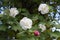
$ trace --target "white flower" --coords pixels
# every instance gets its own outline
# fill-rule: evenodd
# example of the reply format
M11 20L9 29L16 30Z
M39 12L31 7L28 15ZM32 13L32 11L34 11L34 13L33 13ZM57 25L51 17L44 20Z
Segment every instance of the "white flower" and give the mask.
M38 11L41 11L41 14L45 14L49 12L49 6L46 4L40 4L38 8Z
M4 12L5 11L0 11L0 15L1 13L3 16Z
M46 26L42 24L39 24L39 28L43 30L41 32L45 31L46 30Z
M2 8L1 6L1 10L4 10L3 6Z
M59 12L60 14L60 5L58 5L57 8L57 12Z
M56 28L57 27L53 27L52 29L51 27L52 32L55 32Z
M10 27L12 26L8 26L8 29L12 28Z
M58 20L58 21L60 25L60 20Z
M19 13L17 9L18 8L13 8L9 9L10 11L10 16L14 17Z
M25 16L22 20L21 18L20 25L22 28L22 29L26 30L31 28L32 26L32 20L26 17Z
M56 29L56 31L60 32L60 29Z

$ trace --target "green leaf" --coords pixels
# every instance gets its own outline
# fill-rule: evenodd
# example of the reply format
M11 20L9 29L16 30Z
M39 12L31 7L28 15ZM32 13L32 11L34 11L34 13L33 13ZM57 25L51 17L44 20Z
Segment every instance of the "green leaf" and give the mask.
M60 24L54 26L57 28L60 28Z
M4 16L2 15L4 14L0 14L0 17Z
M53 37L57 37L56 38L60 37L60 33L58 32L52 32L49 34Z
M5 31L7 28L5 25L0 25L0 30Z
M23 37L20 39L17 40L36 40L36 39L32 37L32 38Z
M40 15L39 18L40 21L45 21L44 17Z
M21 15L27 16L27 17L31 15L29 13L28 10L25 9L21 9Z
M6 38L4 38L0 37L0 40L6 40Z
M33 37L29 36L29 37L26 35L22 33L23 34L18 34L17 37L18 35L18 40L35 40L37 38Z
M32 20L34 21L38 20L39 15L37 14L33 14L32 17L33 15Z
M21 31L23 29L19 26L21 25L14 25L13 24L12 29L16 31L18 30Z

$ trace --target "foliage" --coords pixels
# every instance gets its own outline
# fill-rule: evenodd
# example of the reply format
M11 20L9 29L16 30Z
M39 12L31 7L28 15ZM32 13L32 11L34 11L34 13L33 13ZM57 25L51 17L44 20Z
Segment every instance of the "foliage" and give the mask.
M50 4L50 0L1 0L2 4L2 6L6 6L8 8L4 10L4 15L1 14L0 16L0 20L2 24L0 24L0 40L5 40L6 39L7 40L9 36L9 39L12 39L14 36L16 40L52 40L54 38L58 38L58 40L59 40L60 34L60 32L55 32L57 31L53 32L50 30L54 25L57 29L58 28L60 28L60 24L56 25L53 24L55 23L51 24L53 23L51 22L56 20L54 18L56 14L57 10L56 12L56 9L53 9L57 7L56 6L60 4L60 0L52 0L52 2L56 2L56 5L55 3L51 4ZM24 17L28 17L29 18L33 21L33 25L31 29L29 30L23 30L19 24L20 20ZM46 3L46 4L50 5L50 10L52 12L54 12L54 16L53 19L51 16L47 16L51 13L50 12L47 14L43 15L39 12L38 11L38 6L42 3ZM11 8L14 7L18 8L19 12L18 16L17 14L16 17L14 18L10 16L9 15L9 10L7 9ZM40 28L39 30L38 24L41 24L39 23L45 24L46 28L47 29L43 32L42 33ZM35 30L37 30L41 33L40 34L39 36L35 36L34 33ZM7 15L5 15L6 12ZM11 26L11 28L8 27ZM1 37L2 37L2 38L1 39ZM14 39L13 38L13 40L14 40Z

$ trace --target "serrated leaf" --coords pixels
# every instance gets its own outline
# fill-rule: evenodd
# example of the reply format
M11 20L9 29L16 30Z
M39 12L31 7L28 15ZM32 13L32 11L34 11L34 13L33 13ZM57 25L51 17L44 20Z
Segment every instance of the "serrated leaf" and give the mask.
M23 29L19 26L12 26L12 29L16 31L18 30L21 31Z

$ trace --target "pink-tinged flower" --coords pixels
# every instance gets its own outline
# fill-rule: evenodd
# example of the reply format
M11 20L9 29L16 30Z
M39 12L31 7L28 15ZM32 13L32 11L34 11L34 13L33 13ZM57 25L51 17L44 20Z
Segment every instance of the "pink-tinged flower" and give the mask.
M35 32L34 30L34 35L37 36L41 35L40 34L40 32L36 30Z

